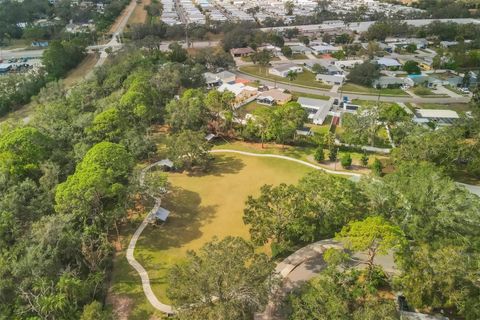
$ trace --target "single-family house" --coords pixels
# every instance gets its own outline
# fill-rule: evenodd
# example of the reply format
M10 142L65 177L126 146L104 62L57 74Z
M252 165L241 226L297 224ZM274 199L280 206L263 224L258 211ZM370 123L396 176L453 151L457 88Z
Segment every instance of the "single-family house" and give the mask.
M308 53L312 51L311 49L303 45L294 45L290 46L291 49L293 54L303 54Z
M446 48L450 48L450 47L458 45L458 41L441 41L440 44L441 47Z
M373 87L376 88L393 88L397 87L406 86L411 87L415 85L414 81L409 77L398 77L382 76L377 79L373 81Z
M456 120L460 118L457 112L452 110L432 109L417 109L416 112L416 116L414 119L415 122L420 123L424 123L433 122L440 125L447 125L451 124Z
M339 48L341 47L336 47L326 43L321 43L323 44L313 46L311 47L314 54L315 53L317 55L329 54L334 53L343 49Z
M383 57L376 60L375 61L380 67L384 69L397 68L402 66L402 65L398 60L391 58L385 58Z
M262 92L258 95L257 99L258 103L263 104L270 105L270 106L275 104L278 105L282 105L288 102L292 99L292 95L288 93L286 93L282 90L278 89L270 89L270 90Z
M306 109L308 114L308 118L315 124L322 125L324 122L333 104L333 99L327 100L316 99L310 98L300 97L297 101L301 106L302 108Z
M252 55L252 54L256 52L251 48L250 47L247 47L243 48L233 48L230 50L230 54L234 57L244 57Z
M229 71L222 71L216 74L216 75L220 80L223 83L234 83L236 80L236 75L233 73Z
M317 64L321 65L325 70L323 72L319 72L324 74L333 75L339 75L343 74L343 70L335 65L330 63L322 62L321 62L308 61L304 63L304 68L311 72L316 73L318 73L314 71L314 66Z
M363 60L338 60L333 62L335 66L336 66L341 69L350 69L359 64L363 64Z
M302 73L304 69L300 66L292 63L286 63L284 64L280 64L272 66L274 67L269 68L269 73L280 77L287 77L287 76L290 71L298 73Z
M278 46L268 45L264 45L266 46L261 46L257 48L257 51L260 52L265 50L270 52L273 56L279 56L279 55L281 52L281 48L277 47Z
M203 74L204 77L208 88L218 87L219 86L223 84L230 83L234 83L236 80L236 76L234 73L227 71L221 71L223 72L215 73L207 72Z
M331 85L341 85L343 84L345 80L345 76L343 75L337 75L321 74L317 74L316 76L316 80L319 81L323 82L323 83Z
M242 83L236 83L232 84L228 83L223 83L217 90L221 92L228 91L232 92L235 96L234 106L237 108L248 102L253 101L258 94L258 89L254 87L248 86Z

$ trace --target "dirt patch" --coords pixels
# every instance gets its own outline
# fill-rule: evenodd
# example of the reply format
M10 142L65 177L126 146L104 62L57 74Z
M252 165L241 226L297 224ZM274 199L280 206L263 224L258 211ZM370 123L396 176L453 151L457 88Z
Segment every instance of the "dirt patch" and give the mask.
M117 295L110 292L107 297L107 304L112 306L112 312L114 315L114 319L121 320L128 320L129 316L132 311L134 306L133 299L122 295Z
M88 73L93 69L98 60L99 59L97 54L88 54L87 56L76 68L69 72L69 73L63 81L63 82L67 87L72 85L79 81L83 80Z

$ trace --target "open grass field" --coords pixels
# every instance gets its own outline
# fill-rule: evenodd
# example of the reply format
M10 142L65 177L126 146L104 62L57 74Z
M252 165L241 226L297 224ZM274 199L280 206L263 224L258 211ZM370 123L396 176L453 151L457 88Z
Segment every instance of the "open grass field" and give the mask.
M151 4L151 0L142 0L141 2L137 4L134 10L127 23L127 25L142 24L143 24L147 21L148 15L146 9L145 11L145 6L147 6Z
M459 113L466 113L464 112L472 111L472 107L470 104L466 103L460 103L444 104L418 103L415 105L420 109L434 109L447 110L451 110L455 111Z
M390 96L408 96L407 92L406 94L402 89L379 89L368 87L358 85L351 83L346 83L341 87L342 92L346 92L359 93L377 95L380 93L381 95Z
M312 72L306 71L299 73L296 79L292 81L290 81L286 78L281 77L269 74L267 70L265 73L265 69L259 66L244 66L239 68L241 72L260 78L273 81L277 81L278 83L282 83L320 89L331 89L331 86L321 83L315 80L315 76Z
M182 260L188 250L196 250L215 236L222 238L229 235L249 238L248 228L242 222L244 204L249 195L258 195L262 185L266 184L295 183L312 169L286 160L248 157L239 155L217 154L211 170L202 175L190 175L183 173L172 173L168 175L172 186L172 191L163 202L162 206L172 211L168 221L163 227L148 226L140 238L135 251L135 257L148 271L154 292L162 302L169 302L166 297L167 281L166 276L169 268ZM156 314L144 296L139 278L126 260L123 251L116 258L112 276L111 295L125 304L134 306L129 312L129 319L148 319L151 315ZM125 235L125 248L130 238L141 219L136 219L121 233Z

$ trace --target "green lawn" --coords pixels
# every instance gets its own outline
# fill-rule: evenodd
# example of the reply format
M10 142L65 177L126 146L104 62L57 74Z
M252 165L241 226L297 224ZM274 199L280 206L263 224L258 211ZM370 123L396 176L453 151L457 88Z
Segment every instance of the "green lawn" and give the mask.
M134 257L148 270L153 290L161 302L169 303L166 297L167 282L166 275L171 266L182 261L188 250L196 250L215 236L222 238L229 235L249 238L248 228L242 222L244 204L249 195L259 195L260 187L265 184L295 183L313 169L302 165L281 159L261 158L227 154L223 155L217 154L211 170L206 174L192 175L184 173L172 173L168 175L172 191L161 205L171 211L169 219L163 227L147 226L137 244ZM139 278L133 269L128 265L123 252L116 258L112 278L111 292L126 299L133 305L129 319L148 319L155 313L144 296ZM137 219L132 222L130 226L121 232L126 235L126 244L141 220Z
M328 96L320 95L316 94L302 93L304 92L291 91L291 93L294 97L295 98L301 97L317 99L325 100L329 100L331 98Z
M295 53L297 54L293 54L290 58L289 56L288 59L293 60L305 60L309 58L304 54L299 53Z
M361 86L356 84L350 83L346 83L341 88L342 92L346 92L359 93L377 95L380 93L380 95L391 96L408 96L407 92L406 94L402 89L378 89L369 87Z
M244 117L247 113L251 113L255 110L261 108L266 108L270 107L259 103L255 101L253 101L241 107L237 110L238 115L242 117Z
M424 104L416 103L417 107L421 109L435 109L448 110L452 110L460 113L464 113L470 111L472 111L472 107L470 104L466 103L462 103L444 104Z
M354 104L362 106L376 106L378 102L374 101L365 100L357 99L353 99L352 102ZM380 104L381 107L386 107L391 106L397 104L393 102L385 102L381 101Z
M313 88L324 89L329 89L332 87L329 85L323 84L315 80L315 74L306 70L302 73L298 73L297 79L290 81L286 78L281 77L269 74L267 69L257 66L244 66L239 68L240 71L250 75L272 81L276 81L282 83Z

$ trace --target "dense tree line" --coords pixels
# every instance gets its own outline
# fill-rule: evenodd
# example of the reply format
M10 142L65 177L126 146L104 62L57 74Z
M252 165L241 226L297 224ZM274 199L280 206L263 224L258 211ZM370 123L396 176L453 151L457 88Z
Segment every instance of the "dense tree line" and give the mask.
M0 131L0 199L0 262L0 313L4 318L87 319L92 315L104 320L106 315L97 301L102 302L106 293L105 278L111 264L111 237L116 237L118 225L124 220L132 190L138 189L132 179L132 168L134 161L146 157L149 152L155 150L154 145L146 136L147 129L152 123L162 122L165 104L186 85L190 85L194 72L190 67L180 68L168 63L168 57L160 52L126 52L97 71L93 78L68 90L53 81L35 98L38 106L29 125L3 125Z
M384 306L388 314L395 310L374 293L383 286L376 281L387 281L377 270L372 261L376 253L386 253L388 248L395 248L396 262L402 273L393 281L389 281L383 287L403 292L413 307L435 311L444 310L447 314L459 315L469 319L478 319L480 308L478 301L480 292L475 274L480 251L477 227L479 222L480 199L455 183L434 165L418 162L401 163L395 172L382 178L374 177L365 178L357 184L344 179L319 172L309 174L296 185L263 186L259 197L250 197L247 201L243 220L249 226L252 239L257 245L271 244L274 254L321 239L327 239L335 236L346 243L346 248L356 251L368 251L370 255L367 272L361 275L356 271L339 272L336 267L324 273L292 298L292 319L311 319L322 313L322 319L357 319L351 316L357 312L367 312L371 301L379 310L368 310L373 313L369 319Z

